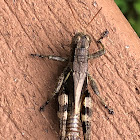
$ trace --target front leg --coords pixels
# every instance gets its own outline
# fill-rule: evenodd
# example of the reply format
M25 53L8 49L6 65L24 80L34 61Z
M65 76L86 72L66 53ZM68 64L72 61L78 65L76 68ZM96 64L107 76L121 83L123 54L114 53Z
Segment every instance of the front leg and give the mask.
M101 34L101 36L97 42L96 42L99 47L100 44L101 48L98 52L91 54L90 53L88 58L91 59L97 58L105 54L105 50L104 46L101 41L102 41L103 38L108 35L109 32L107 30L105 31Z
M66 58L58 56L47 55L35 54L31 54L31 56L35 57L36 56L42 58L46 58L46 57L51 60L59 61L63 62L68 60L68 58Z

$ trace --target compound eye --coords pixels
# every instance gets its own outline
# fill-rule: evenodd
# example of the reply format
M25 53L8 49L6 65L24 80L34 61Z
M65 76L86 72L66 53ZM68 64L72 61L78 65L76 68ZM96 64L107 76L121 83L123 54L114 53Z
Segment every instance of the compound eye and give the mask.
M85 36L88 41L89 43L91 39L90 38L87 34L86 36Z
M76 40L77 44L80 40L81 38L79 35Z
M75 39L75 44L79 44L78 43L81 39L80 35L79 37L78 35Z

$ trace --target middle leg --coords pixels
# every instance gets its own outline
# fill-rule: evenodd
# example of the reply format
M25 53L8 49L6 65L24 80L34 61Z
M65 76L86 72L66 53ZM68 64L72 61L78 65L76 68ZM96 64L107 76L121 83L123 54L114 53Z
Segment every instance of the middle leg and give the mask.
M59 92L62 86L67 80L71 72L71 68L70 71L66 74L66 78L65 75L66 70L67 72L68 67L68 65L61 74L58 79L57 86L52 94L52 97L48 100L40 107L40 111L43 111L46 105L48 105L48 104Z
M88 77L92 88L94 92L99 98L102 104L109 112L109 114L114 114L114 111L108 107L100 95L97 85L93 78L92 78L90 74L88 74Z

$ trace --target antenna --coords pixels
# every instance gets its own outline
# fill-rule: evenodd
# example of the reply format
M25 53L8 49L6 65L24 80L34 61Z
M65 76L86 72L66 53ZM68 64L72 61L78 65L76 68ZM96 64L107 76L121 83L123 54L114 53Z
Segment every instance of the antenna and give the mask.
M65 0L69 7L72 13L75 20L78 26L78 23L75 17L74 12L69 2L68 1L70 0ZM87 25L85 28L86 31L87 28L94 19L98 14L101 10L103 8L101 7L91 20Z
M99 10L94 16L91 20L87 25L85 29L88 27L93 20L98 14L101 10L102 8L102 6Z

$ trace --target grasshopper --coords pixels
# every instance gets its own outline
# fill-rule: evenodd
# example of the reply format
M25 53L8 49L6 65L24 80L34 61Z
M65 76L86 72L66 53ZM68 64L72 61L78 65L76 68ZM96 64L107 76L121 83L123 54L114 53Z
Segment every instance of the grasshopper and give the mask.
M97 58L105 54L105 50L104 46L101 41L109 33L106 29L101 35L101 36L96 43L102 49L90 55L88 50L90 46L91 40L90 36L86 34L82 33L76 33L74 37L72 38L71 49L71 56L68 58L61 57L59 56L43 55L37 54L30 54L33 56L37 56L43 58L47 57L49 59L59 61L63 61L61 62L67 61L68 63L67 65L60 76L59 75L57 86L54 91L52 97L48 100L40 107L40 111L42 111L47 104L59 93L58 97L59 107L58 116L60 120L60 136L61 140L79 140L81 139L80 135L81 127L82 124L84 139L86 140L90 140L91 138L90 132L91 126L92 103L92 101L90 93L88 89L88 79L90 82L90 84L94 92L99 98L103 106L108 110L110 114L114 113L112 109L109 108L101 97L98 89L96 84L94 80L88 72L88 60L91 59Z

